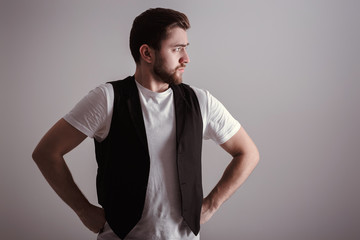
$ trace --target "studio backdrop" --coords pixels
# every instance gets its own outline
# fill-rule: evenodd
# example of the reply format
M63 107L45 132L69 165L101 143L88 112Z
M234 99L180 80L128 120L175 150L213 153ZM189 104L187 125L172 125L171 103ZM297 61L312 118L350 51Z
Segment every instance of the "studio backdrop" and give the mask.
M315 240L360 239L360 193L359 189L360 95L360 27L360 2L353 0L250 0L153 1L97 0L0 0L0 105L1 115L0 160L0 187L1 239L20 240L24 239L81 240L95 239L96 235L87 230L68 206L64 204L47 183L31 158L32 152L40 139L53 124L67 113L81 98L98 85L134 74L135 67L128 45L129 34L133 19L148 8L159 7L173 8L187 14L192 26L188 32L190 61L184 75L184 82L207 90L222 102L229 111L243 126L258 146L260 153L259 165L241 188L221 208L210 221L201 227L201 240ZM76 183L91 202L97 204L95 183L96 165L92 138L88 139L65 157ZM207 195L221 176L231 157L213 142L205 140L203 150L203 192Z

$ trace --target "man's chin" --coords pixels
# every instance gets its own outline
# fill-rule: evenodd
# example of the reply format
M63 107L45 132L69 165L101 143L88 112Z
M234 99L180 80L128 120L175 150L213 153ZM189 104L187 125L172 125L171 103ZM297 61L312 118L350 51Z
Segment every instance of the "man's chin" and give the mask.
M182 83L182 77L180 76L176 76L175 74L163 80L163 82L170 84L178 85Z
M173 82L175 85L181 84L183 80L182 79L182 74L176 74L176 73L172 76Z
M173 79L172 83L175 85L178 85L182 83L182 78L175 78L177 79Z
M179 78L174 79L174 84L176 84L177 85L182 83L182 78L181 77Z
M182 74L177 72L177 71L172 74L167 74L163 72L159 71L154 71L160 81L164 82L164 83L177 85L182 83Z

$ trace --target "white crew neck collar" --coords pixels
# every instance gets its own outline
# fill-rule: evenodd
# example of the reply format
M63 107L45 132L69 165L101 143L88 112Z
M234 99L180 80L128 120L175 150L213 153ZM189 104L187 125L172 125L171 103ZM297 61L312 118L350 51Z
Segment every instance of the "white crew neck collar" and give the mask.
M163 98L167 96L172 93L172 89L170 87L166 90L163 92L156 92L152 91L149 89L143 86L138 82L135 80L137 86L139 90L145 96L155 98Z

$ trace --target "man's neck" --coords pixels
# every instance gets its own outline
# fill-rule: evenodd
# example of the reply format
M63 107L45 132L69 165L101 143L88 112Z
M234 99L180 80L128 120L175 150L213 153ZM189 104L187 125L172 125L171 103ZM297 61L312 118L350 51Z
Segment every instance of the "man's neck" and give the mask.
M151 72L141 68L142 67L137 67L136 70L135 75L135 79L139 84L148 89L154 92L162 92L166 91L169 87L169 84L165 83L160 80L155 78Z

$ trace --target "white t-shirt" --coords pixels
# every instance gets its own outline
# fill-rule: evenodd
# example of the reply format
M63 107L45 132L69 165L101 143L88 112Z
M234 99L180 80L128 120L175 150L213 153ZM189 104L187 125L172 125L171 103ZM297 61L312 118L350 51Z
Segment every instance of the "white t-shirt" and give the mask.
M169 239L198 240L200 235L195 236L186 224L181 215L180 191L178 181L176 162L175 110L173 98L173 92L171 88L161 93L153 92L137 83L146 132L150 159L150 171L144 208L141 220L127 236L126 239L139 240ZM103 84L88 93L64 118L67 122L88 136L100 141L105 139L110 129L113 109L114 92L111 84ZM199 101L203 122L203 133L204 139L211 139L218 144L222 144L232 137L240 128L239 122L235 120L220 102L207 91L198 88L192 87ZM118 240L119 238L113 233L108 224L106 224L102 233L98 235L98 240Z

